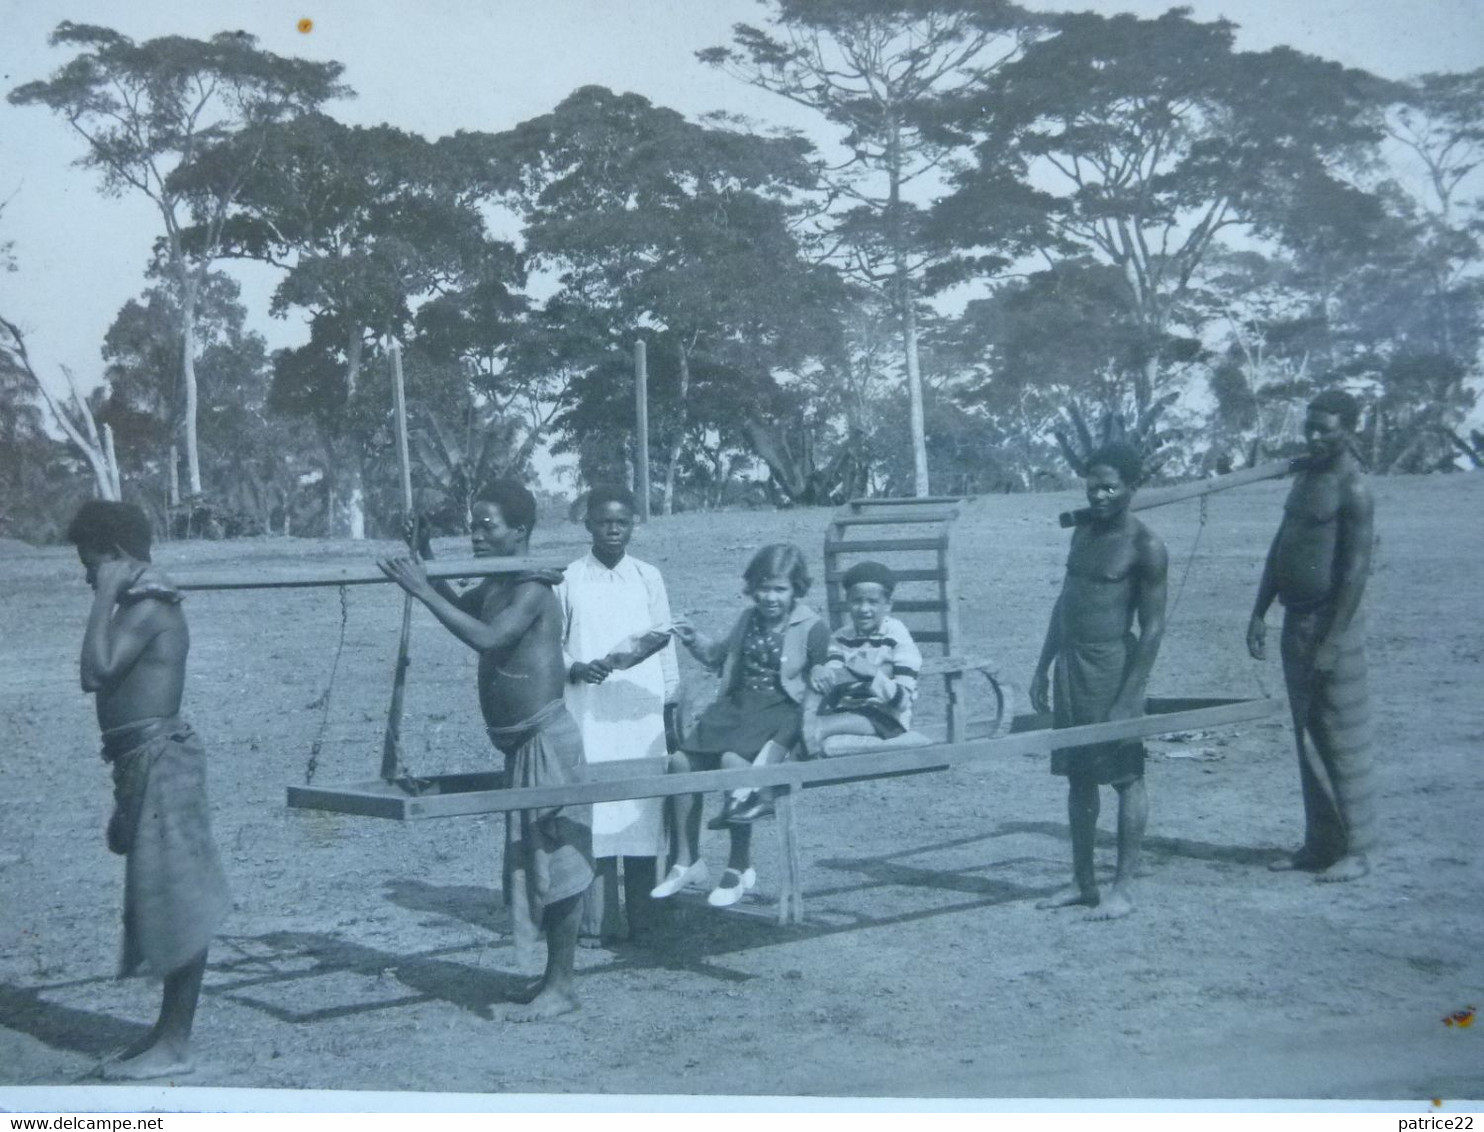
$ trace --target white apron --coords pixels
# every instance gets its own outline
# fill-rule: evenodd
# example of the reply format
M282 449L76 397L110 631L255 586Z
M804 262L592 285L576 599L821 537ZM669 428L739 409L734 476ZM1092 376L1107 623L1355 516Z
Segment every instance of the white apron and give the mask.
M670 611L661 576L655 568L626 555L611 571L590 553L569 566L558 592L565 616L564 647L567 663L599 660L626 638L659 626L669 627ZM679 680L673 641L660 652L628 670L616 670L600 685L567 682L566 703L581 731L586 762L595 763L666 755L663 707ZM595 857L657 857L665 852L662 798L595 803L593 810L593 852Z

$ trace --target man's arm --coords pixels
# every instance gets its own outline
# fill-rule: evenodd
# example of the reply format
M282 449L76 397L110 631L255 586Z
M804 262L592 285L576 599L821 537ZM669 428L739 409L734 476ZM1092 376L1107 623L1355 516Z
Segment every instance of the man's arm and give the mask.
M1266 633L1265 616L1277 594L1277 569L1276 564L1278 548L1283 535L1284 527L1288 521L1286 511L1269 549L1247 632L1247 644L1249 653L1254 659L1263 660L1266 654Z
M1049 691L1049 675L1051 667L1060 649L1060 615L1064 594L1059 594L1052 611L1043 645L1029 691L1033 709L1038 712L1047 712L1051 710Z
M545 587L535 582L518 584L511 602L487 622L466 612L457 602L450 601L436 590L419 564L404 557L378 562L383 572L412 596L424 604L455 637L476 651L483 652L506 649L518 642L539 616Z
M1109 720L1133 718L1142 714L1147 683L1160 647L1165 627L1168 565L1167 551L1162 541L1144 529L1137 538L1134 574L1138 587L1137 603L1135 612L1139 631L1134 657L1121 690L1109 714Z
M1349 627L1362 599L1369 574L1373 542L1374 502L1367 486L1359 475L1345 477L1340 486L1341 496L1338 517L1337 577L1332 618L1316 651L1315 664L1321 671L1332 667L1339 639Z
M155 599L144 599L123 608L117 617L112 617L118 591L106 591L101 584L95 596L83 642L81 658L81 687L84 692L96 692L112 685L137 662L149 643L164 627L163 616L164 606Z

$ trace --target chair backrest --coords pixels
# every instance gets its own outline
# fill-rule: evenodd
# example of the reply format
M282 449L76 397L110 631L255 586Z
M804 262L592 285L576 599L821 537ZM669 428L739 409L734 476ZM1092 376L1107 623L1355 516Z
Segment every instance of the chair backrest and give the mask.
M859 499L849 501L832 515L825 535L824 552L828 617L832 630L845 623L849 615L839 581L853 563L873 558L890 567L899 582L893 598L893 614L907 626L926 658L959 656L963 651L955 593L950 529L960 513L961 497L924 497L907 499ZM947 733L951 741L963 736L967 720L961 694L962 671L943 671L948 698Z

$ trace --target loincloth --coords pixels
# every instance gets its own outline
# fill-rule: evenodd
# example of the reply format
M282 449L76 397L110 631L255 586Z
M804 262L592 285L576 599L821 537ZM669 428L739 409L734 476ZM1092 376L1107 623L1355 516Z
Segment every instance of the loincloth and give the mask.
M1130 634L1111 641L1064 643L1057 654L1053 674L1053 724L1056 729L1105 722L1119 694L1135 655L1137 640ZM1143 776L1146 752L1141 740L1117 740L1052 751L1051 773L1064 776L1087 776L1101 784L1121 784Z
M1331 613L1327 607L1285 611L1281 643L1282 660L1301 766L1307 822L1306 847L1322 859L1335 859L1347 852L1363 852L1373 847L1376 824L1364 619L1358 612L1337 640L1338 652L1334 669L1323 673L1314 669L1313 654Z
M116 803L107 831L109 849L126 857L123 946L120 964L120 977L140 972L163 976L185 965L207 948L231 901L210 827L206 790L205 746L192 728L178 717L142 720L104 732L103 758L112 764Z
M592 808L590 803L511 812L507 816L503 872L505 903L511 908L518 942L534 939L539 933L545 907L586 891L594 876L592 849ZM513 788L571 785L584 781L584 761L580 730L561 699L554 700L530 719L509 727L487 727L492 743L505 754L507 786Z

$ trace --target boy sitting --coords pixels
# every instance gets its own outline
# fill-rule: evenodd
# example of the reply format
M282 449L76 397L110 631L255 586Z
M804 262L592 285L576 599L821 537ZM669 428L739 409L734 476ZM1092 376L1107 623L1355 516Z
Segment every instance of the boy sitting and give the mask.
M826 662L813 668L810 677L811 694L806 701L803 739L807 753L815 758L829 755L827 740L834 736L859 736L890 740L903 736L910 728L912 703L915 698L922 655L903 622L890 616L896 579L889 567L874 561L862 561L846 571L841 580L851 620L833 633Z

